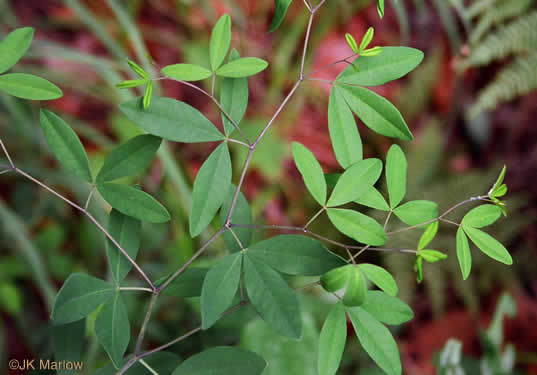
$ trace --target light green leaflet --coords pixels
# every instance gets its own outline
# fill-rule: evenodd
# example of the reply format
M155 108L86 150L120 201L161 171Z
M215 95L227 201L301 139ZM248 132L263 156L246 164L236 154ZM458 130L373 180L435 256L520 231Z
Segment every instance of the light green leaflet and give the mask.
M173 371L172 375L236 375L240 374L257 375L261 375L267 364L260 356L252 352L236 347L214 347L190 357L182 363Z
M396 296L398 292L398 288L396 283L393 277L388 271L383 268L373 264L364 263L358 265L359 268L367 278L381 289L388 294L392 296Z
M346 264L345 260L329 251L323 244L316 240L309 237L290 234L276 236L255 244L249 247L248 252L249 256L256 258L282 273L292 275L315 276L323 274L334 268L342 266Z
M335 292L342 289L347 285L348 281L349 271L352 265L347 265L334 269L326 273L321 277L320 282L322 286L326 291L331 292Z
M247 78L224 78L221 85L220 98L221 105L237 125L239 125L246 111L248 104L249 91ZM225 134L230 135L235 129L235 127L231 121L222 112L222 119L224 126ZM235 49L231 53L229 59L230 62L236 60L241 57Z
M389 375L399 375L403 372L396 342L388 329L378 321L369 313L360 307L346 309L361 345L367 353L376 363L383 370Z
M148 81L145 90L143 100L143 108L145 111L148 107L149 108L152 98L153 88L153 83L152 81Z
M378 180L382 171L382 162L378 159L369 158L369 159L362 160L354 164L343 173L339 179L328 201L327 206L331 207L338 206L351 202L357 199L363 194L367 192Z
M426 222L438 218L438 207L436 203L431 201L423 200L414 200L406 203L398 207L393 211L396 216L407 225L412 226L425 223Z
M275 6L275 10L273 19L270 27L269 32L273 32L274 31L279 27L285 17L288 8L292 1L293 0L274 0Z
M385 1L383 0L378 0L377 5L377 11L381 20L384 16L385 8Z
M214 27L211 34L209 50L210 56L210 63L212 71L215 72L220 66L224 60L229 50L231 41L231 20L228 14L224 14L217 22Z
M210 269L205 278L202 289L201 300L202 329L208 329L216 322L231 304L239 286L239 282L241 275L241 270L243 254L239 252L227 256L222 259L214 266Z
M346 101L354 113L372 130L379 134L389 137L398 138L402 140L412 140L413 136L401 114L394 105L384 98L370 90L360 87L338 85Z
M322 168L317 160L311 151L301 144L297 142L293 142L292 146L292 150L295 163L302 176L305 184L308 189L317 202L322 206L324 206L326 202L327 187Z
M512 265L513 261L511 256L505 247L498 241L488 234L478 229L471 227L466 226L462 226L464 231L475 245L485 254L499 262L509 265Z
M180 63L171 65L165 67L161 70L164 75L171 78L184 81L199 81L208 78L212 76L212 72L205 68L197 65L191 64Z
M335 209L331 208L327 210L329 218L333 224L340 232L357 241L368 245L377 246L383 245L386 241L387 237L383 227L373 219L359 212L345 209Z
M108 225L108 230L110 234L121 246L134 261L140 248L141 236L141 221L135 218L125 215L112 208L110 215ZM115 282L119 285L129 272L133 266L132 264L111 241L107 237L106 242L106 250L108 262Z
M358 53L358 47L356 42L354 38L351 34L347 33L346 32L345 36L347 43L354 54Z
M208 268L188 267L165 288L162 293L166 295L183 298L190 297L196 297L201 296L202 287L205 277L209 270ZM170 276L166 276L158 280L155 284L159 286Z
M434 250L424 249L426 250L419 250L418 255L424 259L426 261L430 263L434 263L443 260L447 259L447 255L441 252Z
M109 154L104 163L96 179L97 184L115 180L124 177L133 175L139 172L148 166L160 146L162 139L151 135L140 135L131 139L118 147Z
M86 320L82 319L71 323L58 325L51 324L52 346L53 348L54 360L58 362L63 361L80 361L83 348L85 341L85 336ZM55 373L58 375L76 375L76 370L60 369Z
M376 319L383 323L391 325L398 325L410 321L414 316L412 309L407 304L395 297L380 291L368 291L365 301L360 307L362 309L370 313Z
M110 183L105 183L97 186L98 191L107 202L114 208L124 214L138 219L142 221L157 223L163 223L170 220L170 214L157 200L150 195L133 187Z
M393 210L402 201L406 193L407 162L406 158L402 150L399 146L394 144L390 148L387 155L386 164L386 177L389 196L390 206Z
M459 227L457 231L456 238L456 246L457 256L461 270L464 281L467 279L470 273L471 269L472 261L470 249L468 239L462 228L463 227Z
M30 46L34 35L34 29L29 27L22 28L19 28L9 33L0 43L0 74L5 72L14 66L24 55Z
M253 57L244 57L231 61L217 69L215 73L219 76L233 78L239 78L248 77L259 73L264 70L268 67L268 63L261 59Z
M360 44L359 51L361 52L365 50L369 45L373 39L374 35L374 29L373 27L369 27L367 31L364 35Z
M345 306L360 306L365 300L367 291L367 287L366 282L362 273L358 267L353 265L348 268L348 281L346 290L342 301Z
M144 110L141 97L121 104L120 109L128 118L150 134L172 141L189 143L219 141L224 139L223 135L203 114L193 107L183 102L178 101L174 99L162 97L153 97L151 106Z
M383 211L390 211L390 207L383 196L375 187L372 187L366 191L363 195L356 200L354 202L368 207Z
M228 148L226 143L222 143L215 149L203 164L199 171L194 183L192 197L192 206L190 216L190 233L192 237L198 236L210 223L223 203L231 187L232 167Z
M320 336L319 342L318 365L318 371L319 375L335 375L340 364L345 346L347 335L347 323L346 314L342 302L337 302L332 308L323 325Z
M115 368L118 369L123 365L123 355L124 355L130 340L130 326L128 314L125 306L120 295L119 291L116 291L113 297L106 302L101 309L95 322L95 332L99 341L109 356Z
M328 120L329 132L332 145L338 163L345 169L363 159L362 142L358 130L354 116L337 86L334 85L331 90L330 95L328 109Z
M91 183L93 180L90 169L87 155L83 146L78 137L68 124L55 114L46 110L40 110L40 123L44 133L47 143L54 154L64 167L79 177Z
M424 57L424 53L416 49L405 47L382 47L382 52L380 55L366 58L360 57L356 58L353 62L353 66L348 66L337 78L336 83L364 86L378 86L400 78L416 68L422 61Z
M51 100L59 98L63 96L62 91L56 86L45 79L30 74L20 73L11 73L9 74L0 75L0 91L3 91L13 96L24 99L35 100Z
M493 224L501 215L501 208L495 205L485 204L474 208L467 213L463 218L461 225L476 228L481 228Z
M274 330L285 336L297 339L301 338L302 328L302 323L298 299L295 293L287 284L278 272L246 253L246 255L243 260L244 272L244 278L249 299L256 310L263 320Z
M87 316L94 311L97 307L111 298L116 289L114 285L104 281L85 274L75 273L69 276L56 296L52 313L52 319L57 323L63 324L73 322L81 319Z
M246 248L250 245L253 233L253 227L246 227L253 224L253 220L250 208L247 200L243 194L239 192L233 214L231 218L231 222L236 224L247 225L244 227L232 227L233 231L239 239L241 244ZM220 213L220 221L221 225L224 225L227 219L234 195L236 190L236 186L232 184L222 206ZM236 252L241 250L241 247L233 235L230 231L225 231L223 234L227 248L232 252Z
M438 230L439 225L439 221L433 221L435 222L429 224L420 238L418 245L418 250L421 250L425 248L434 238Z

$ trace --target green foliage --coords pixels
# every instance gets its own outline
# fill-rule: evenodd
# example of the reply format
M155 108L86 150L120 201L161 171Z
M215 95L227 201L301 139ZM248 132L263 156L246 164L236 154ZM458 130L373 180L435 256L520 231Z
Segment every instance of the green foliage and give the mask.
M141 236L141 221L135 218L125 215L114 209L112 209L109 216L108 229L109 233L119 244L134 261L140 248ZM120 284L132 268L132 264L120 251L112 242L108 237L106 240L106 252L108 261L112 275L116 283Z
M347 319L343 303L339 302L333 306L323 325L320 336L319 341L318 370L320 375L335 375L342 357L347 337Z
M406 193L407 161L403 152L400 147L396 145L392 145L388 152L386 162L386 178L390 202L390 206L392 209L398 206L403 199Z
M0 43L0 74L4 73L10 69L22 58L29 48L33 38L34 33L34 29L29 27L23 27L15 30L8 34Z
M372 264L368 264L364 263L357 266L363 273L372 283L376 285L390 296L396 296L398 292L398 288L396 283L391 274L383 268Z
M248 104L249 91L247 78L223 78L220 94L220 101L223 108L229 115L234 122L239 125L246 111ZM229 136L235 129L234 125L226 116L223 111L222 115L222 119L224 126L225 134ZM240 58L239 54L236 50L232 50L229 59L230 62L234 61Z
M268 64L267 62L261 59L252 57L245 57L243 58L239 58L229 62L216 70L216 75L224 77L233 78L242 78L251 76L259 73L267 68Z
M187 359L173 371L172 375L201 375L205 374L222 375L233 375L238 373L252 375L260 375L266 366L266 362L261 357L254 353L239 348L229 347L215 347L195 355Z
M287 10L292 1L293 0L274 0L275 6L275 10L274 17L271 24L269 31L269 32L273 32L274 31L280 26L284 19L287 12Z
M212 71L216 72L221 65L225 58L229 50L231 41L231 20L228 14L224 14L218 21L215 25L212 32L210 42L209 48L210 56L210 63Z
M212 76L212 72L205 68L192 64L178 63L180 64L175 64L164 67L161 71L166 76L174 79L186 81L197 81L202 80L208 78Z
M300 143L294 142L292 146L295 163L302 176L306 186L315 199L320 205L324 206L326 202L327 187L322 168L312 153Z
M387 238L386 234L382 226L373 219L359 212L346 209L337 209L331 208L327 210L329 219L340 232L357 241L368 245L379 246L384 244Z
M190 297L196 297L201 296L203 283L209 270L208 268L190 267L171 282L167 288L162 291L166 295L183 298ZM160 286L169 276L166 276L155 283Z
M42 78L33 75L22 73L10 73L8 74L0 75L0 90L19 98L33 100L51 100L59 98L63 96L62 91L57 86Z

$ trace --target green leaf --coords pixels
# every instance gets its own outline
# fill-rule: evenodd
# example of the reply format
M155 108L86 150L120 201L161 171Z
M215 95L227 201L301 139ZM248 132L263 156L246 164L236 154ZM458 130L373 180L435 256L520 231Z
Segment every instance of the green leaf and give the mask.
M371 42L374 36L374 29L373 27L369 27L367 31L364 35L361 42L359 49L360 52L364 51L367 48ZM354 51L357 52L359 51Z
M301 144L297 142L293 142L292 147L293 155L295 163L302 176L305 184L309 191L318 203L322 206L324 206L326 202L327 187L323 171L321 166L311 151Z
M416 68L423 61L424 53L416 49L405 47L382 47L382 54L378 56L364 58L360 57L356 58L338 77L336 83L365 86L378 86L400 78Z
M253 245L248 250L249 256L254 257L267 264L281 273L293 275L314 276L323 274L334 268L342 266L346 264L345 260L331 252L320 242L309 237L298 235L291 234L276 236Z
M377 5L377 11L381 20L384 16L385 8L385 4L384 0L378 0Z
M320 278L320 282L322 286L326 291L331 292L335 292L344 288L348 284L349 274L350 269L354 265L347 265L334 269L326 273Z
M431 223L426 227L424 232L420 238L418 245L418 250L421 250L425 248L434 238L438 230L439 225L439 221L435 221Z
M276 30L280 25L285 17L286 14L289 6L291 4L292 0L274 0L275 6L275 10L272 22L270 27L269 32L272 32Z
M327 206L331 207L343 205L358 199L362 195L368 191L378 180L382 171L382 162L378 159L371 158L369 159L362 160L354 164L345 171L339 179L328 201Z
M369 190L356 200L354 202L368 207L383 211L390 211L390 207L383 196L375 187L371 187Z
M340 364L345 346L347 335L347 319L343 304L339 302L332 307L332 308L323 325L320 336L319 342L318 365L318 371L319 375L335 375Z
M146 79L139 79L135 80L126 80L116 84L115 86L120 89L131 88L138 87L147 84L148 80Z
M231 41L231 20L228 14L224 14L217 22L214 27L211 34L209 50L210 56L210 64L213 72L218 69L224 60L229 50Z
M52 344L54 356L54 360L57 362L65 361L70 362L80 361L85 337L86 320L82 319L71 323L58 325L52 324L51 330L52 334ZM74 375L79 371L72 369L57 369L57 375Z
M300 311L297 297L295 293L287 284L283 279L278 272L246 253L244 260L244 274L246 287L249 298L253 306L264 321L274 330L285 336L297 339L301 338L302 326Z
M34 29L29 27L25 27L16 29L9 33L0 43L0 74L5 72L15 65L24 55L30 46L34 35Z
M368 291L365 301L360 307L362 309L368 312L376 319L383 323L391 325L398 325L410 321L414 316L412 309L407 304L395 297L380 291Z
M354 54L358 53L358 47L356 42L354 38L351 34L347 33L346 32L345 36L347 43Z
M410 226L418 225L437 218L438 216L438 207L436 203L431 201L423 200L414 200L406 203L398 207L393 211L396 216L402 221L406 224Z
M143 109L146 110L150 105L152 99L153 85L152 81L148 81L144 94L143 101Z
M223 78L220 93L220 102L223 108L234 121L238 125L239 125L245 114L248 104L249 91L247 78ZM235 129L235 127L229 119L222 113L222 119L224 126L225 134L230 135ZM241 57L236 50L232 50L229 60L230 62L236 60Z
M264 70L268 67L268 63L261 59L253 57L244 57L232 61L222 66L216 71L216 75L224 77L233 78L240 78L252 76Z
M493 224L501 215L502 210L498 206L489 204L485 204L474 208L467 213L463 218L461 224L466 227L481 228Z
M419 257L420 256L426 261L430 263L434 263L443 260L447 259L448 256L444 253L434 250L430 250L426 249L428 250L420 250L418 253Z
M383 48L379 46L378 46L368 49L362 51L361 54L362 57L372 57L377 56L381 53L383 52Z
M351 111L338 87L334 85L330 94L328 110L328 120L329 132L332 145L338 163L345 169L363 159L362 143L352 111Z
M223 203L227 195L231 185L232 169L230 156L227 144L223 142L215 149L201 167L196 177L193 188L192 197L192 207L190 215L190 235L194 237L198 236L210 223Z
M225 347L214 347L194 355L186 360L173 371L172 375L239 375L260 375L266 367L266 362L258 355L252 352L236 347Z
M204 142L223 140L224 136L220 132L205 116L196 109L185 103L170 98L158 97L154 97L150 108L143 110L142 98L138 98L124 103L120 105L120 109L128 118L150 134L172 141L189 143Z
M246 227L253 224L252 214L247 200L243 194L239 192L231 220L231 224L236 224L245 225L245 227L233 227L232 229L239 239L242 245L246 248L250 245L253 233L253 227ZM227 217L231 208L232 201L236 190L236 186L232 184L230 189L220 211L220 222L222 226L226 224ZM231 232L226 230L223 234L227 248L232 252L236 252L242 250Z
M393 277L388 271L381 267L377 266L373 264L364 263L358 265L359 268L371 282L378 286L381 289L388 294L392 296L396 296L398 292L398 288L396 283Z
M363 348L376 363L382 369L389 375L400 375L402 371L401 363L399 353L396 342L388 329L378 321L369 313L360 307L347 308L347 312L354 327L357 336Z
M367 293L367 287L366 282L362 273L359 268L351 264L348 268L348 281L344 296L342 301L345 306L360 306L365 301Z
M463 277L464 280L466 280L470 274L472 263L471 253L467 236L464 232L462 227L459 227L457 231L456 238L456 246L457 256Z
M197 297L201 296L202 288L205 277L209 270L208 268L188 267L165 288L162 292L165 295L173 296L182 298L193 297ZM168 279L169 275L158 280L155 284L158 286Z
M382 245L386 242L387 236L382 226L373 219L361 213L355 211L344 209L331 209L326 210L330 220L339 231L349 237L357 241L368 245L377 246Z
M158 351L142 359L158 374L171 374L174 369L181 363L181 359L177 354L163 351ZM130 367L125 373L127 375L148 375L149 373L148 369L138 361ZM92 375L116 375L118 371L111 365L107 365L92 373Z
M130 340L130 326L128 314L125 306L120 295L119 291L116 291L113 297L106 302L99 313L95 323L95 333L99 341L109 356L116 369L119 369L123 364L123 355L124 355Z
M108 225L108 232L121 246L134 261L140 248L141 236L141 222L134 218L123 214L116 210L111 209ZM129 272L133 266L132 264L111 241L107 237L106 242L106 247L107 257L112 275L118 286Z
M208 329L216 322L231 304L236 294L241 276L241 270L243 254L239 252L226 256L210 269L205 278L202 289L201 300L202 329Z
M34 75L22 73L11 73L9 74L0 75L0 90L19 98L33 100L50 100L57 99L63 96L62 90L47 80Z
M150 75L141 67L133 61L127 58L127 62L131 69L138 75L142 78L145 79L150 79Z
M40 112L40 123L44 133L45 138L51 150L64 167L79 177L91 183L93 179L89 165L88 157L84 148L80 140L76 134L67 123L54 113L42 109Z
M401 148L397 145L393 144L390 148L387 155L386 164L386 177L390 203L390 208L396 208L403 199L406 193L407 163L405 155Z
M414 269L416 273L416 277L418 284L422 282L423 280L423 259L420 255L415 258Z
M112 181L124 177L134 175L147 167L151 162L161 143L161 138L146 134L137 136L129 140L115 149L109 154L95 181L99 184L105 182Z
M116 289L114 285L104 281L85 274L75 273L69 276L56 296L51 317L57 323L61 324L70 323L84 318L94 311L97 307L108 300L112 296Z
M180 63L166 66L160 71L166 76L175 79L185 81L199 81L208 78L212 76L212 72L205 68L197 65L191 64Z
M488 193L489 196L496 196L494 193L501 187L505 177L506 171L506 166L504 165L496 181Z
M150 195L133 187L111 183L105 183L97 186L98 191L107 202L114 208L124 214L138 219L142 221L157 223L163 223L170 220L170 215L166 208L160 204L157 200Z
M503 263L507 265L512 265L513 261L511 256L505 247L498 241L488 234L478 229L471 227L463 226L464 231L475 245L485 254L499 262Z
M389 137L398 138L402 140L412 140L413 136L401 114L394 105L384 98L370 90L361 87L349 86L338 86L343 94L348 104L355 114L372 130L379 134Z

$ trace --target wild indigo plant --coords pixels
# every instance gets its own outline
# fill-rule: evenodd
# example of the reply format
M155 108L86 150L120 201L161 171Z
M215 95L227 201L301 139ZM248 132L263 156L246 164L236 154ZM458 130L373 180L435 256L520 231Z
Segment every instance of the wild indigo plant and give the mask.
M496 221L506 211L500 198L508 191L504 183L505 167L496 182L486 194L470 198L439 214L436 202L423 200L405 201L407 161L401 148L395 144L389 149L385 162L375 158L363 159L361 140L354 115L377 134L405 141L413 140L413 136L399 111L387 100L367 88L384 84L402 77L419 65L423 58L422 51L405 47L369 47L374 31L371 27L358 44L350 34L345 35L352 54L314 72L308 72L305 63L314 19L325 0L315 5L309 0L303 0L309 16L301 58L298 80L257 137L249 140L240 125L248 104L248 77L266 70L268 63L258 58L241 56L235 49L230 52L231 18L223 15L215 25L210 38L208 68L183 62L164 67L161 76L153 77L133 61L127 63L140 78L117 83L120 89L145 86L144 96L120 105L121 112L148 133L134 137L112 151L95 177L92 173L84 147L71 127L57 115L45 109L41 110L40 123L48 145L62 166L93 187L85 203L76 203L17 167L0 138L0 145L8 163L0 173L15 172L39 185L88 217L106 236L106 254L113 278L110 282L75 272L65 282L56 297L51 317L53 329L59 338L54 344L59 359L69 347L61 338L83 330L85 318L100 307L95 326L95 334L112 363L97 372L124 374L141 365L153 373L233 375L237 374L260 375L268 364L258 354L235 347L214 347L182 361L165 349L200 331L210 329L221 317L251 303L261 318L279 334L296 339L301 338L302 322L297 294L281 276L318 276L318 280L299 289L319 285L338 299L327 316L320 335L317 366L319 375L333 375L337 371L345 345L349 318L364 350L388 375L401 374L402 368L397 345L386 325L399 325L412 319L413 311L397 297L398 287L390 273L380 266L360 262L360 255L366 251L394 251L414 257L418 283L423 279L423 262L433 263L445 259L447 254L428 248L441 223L455 226L457 255L463 278L468 278L472 263L469 239L482 252L501 263L512 264L512 259L505 247L481 229ZM344 70L331 84L328 112L329 132L335 155L343 173L326 175L313 154L301 143L292 143L293 158L307 188L319 206L319 211L300 227L254 225L247 200L241 191L254 152L295 92L314 78L314 73L337 64L348 64ZM137 262L142 222L163 223L172 219L166 208L139 187L117 183L118 178L140 174L151 162L163 140L182 143L217 142L217 146L203 164L195 179L189 225L191 238L200 236L219 212L220 228L193 256L171 275L154 281ZM43 78L21 73L5 73L28 51L33 35L33 29L23 28L11 32L0 44L0 91L16 97L34 100L51 100L62 96L61 90ZM201 296L201 325L156 348L144 349L144 335L160 294L182 297ZM223 133L196 108L172 98L153 96L153 80L169 79L201 92L218 107L222 115ZM132 291L147 292L149 304L132 353L125 353L131 339L129 317L121 295ZM230 253L209 269L189 267L221 235ZM310 230L310 224L324 213L340 232L359 244L340 243ZM382 248L388 237L412 229L424 231L415 249ZM107 225L99 223L89 211L89 203L96 192L112 207ZM234 186L229 142L237 143L248 150L245 163ZM279 235L252 244L252 231L263 227L297 233ZM277 0L271 31L276 30L284 18L291 0ZM449 213L471 202L484 203L468 211L460 223L446 219ZM145 287L129 287L123 281L132 268L147 283ZM360 211L360 205L386 212L383 225ZM408 226L390 233L387 228L393 215ZM375 186L384 172L388 193L388 200ZM208 93L193 82L210 79L212 88ZM329 250L325 245L344 250L346 258ZM384 15L384 1L378 1L379 16ZM216 80L220 82L220 92L215 94ZM232 305L237 293L241 302Z

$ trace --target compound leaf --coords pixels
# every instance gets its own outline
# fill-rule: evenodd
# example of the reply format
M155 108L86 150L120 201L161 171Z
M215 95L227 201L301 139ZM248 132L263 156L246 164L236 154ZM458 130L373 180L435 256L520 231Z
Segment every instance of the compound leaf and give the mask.
M319 375L335 375L339 366L345 346L347 335L347 320L345 311L342 302L338 302L333 306L324 323L320 334L318 360L318 369Z
M215 149L201 167L196 177L193 188L192 199L192 206L190 216L190 233L192 237L198 236L210 223L223 203L230 189L232 174L232 169L230 156L227 144L223 142Z
M210 62L212 71L215 72L220 66L224 60L229 50L231 41L231 20L229 14L223 14L217 22L214 27L211 34L209 50L210 56Z
M431 201L423 200L414 200L406 203L394 209L394 214L402 221L407 225L412 226L424 223L430 220L436 219L438 216L438 207L436 203Z
M391 325L398 325L410 321L414 316L412 309L407 304L395 297L381 291L368 291L365 301L360 307L371 314L376 319L383 323Z
M197 65L191 64L180 63L166 66L161 70L164 75L171 78L184 81L199 81L208 78L212 76L212 72L205 68Z
M237 125L239 125L246 111L248 104L249 91L247 78L224 78L221 85L220 98L221 105ZM235 129L235 127L231 121L222 113L222 119L224 126L225 134L230 135ZM236 50L232 50L229 58L229 62L237 60L240 56Z
M387 155L386 164L386 176L390 205L391 208L395 208L403 199L406 193L407 161L405 156L402 150L399 146L394 144L390 148Z
M462 227L459 227L457 231L456 238L456 248L457 256L463 277L464 281L467 279L471 271L472 261L470 249L468 239L464 232Z
M474 208L467 213L463 218L461 224L466 227L481 228L492 224L500 217L502 212L501 208L495 205L485 204Z
M361 160L350 167L341 175L328 201L327 206L331 207L338 206L351 202L357 199L363 194L367 192L376 182L379 178L382 170L382 162L378 159L371 158L369 159Z
M396 283L392 275L388 271L381 267L377 266L373 264L364 263L358 265L359 268L371 282L378 286L381 289L388 294L392 296L396 296L398 292L398 288Z
M216 75L224 77L233 78L242 78L251 76L259 73L264 70L268 67L268 63L261 59L253 57L244 57L229 62L216 70Z
M513 261L511 256L507 250L502 244L487 233L473 227L463 226L464 231L475 245L485 254L499 262L509 265L512 265Z
M327 212L330 220L339 231L349 237L354 239L359 242L369 245L376 246L382 245L386 242L387 236L382 226L373 219L361 213L346 209L337 209L329 208Z
M117 210L111 209L108 225L108 232L119 244L134 261L140 248L141 236L141 221L133 217L125 215ZM117 284L121 283L133 266L132 264L111 241L107 237L106 242L106 247L107 257L112 275Z
M45 110L40 110L40 123L44 133L45 138L52 152L64 167L79 177L91 183L93 179L90 168L87 154L79 138L69 125L58 116L52 112Z
M390 207L383 196L375 187L371 187L361 196L356 200L354 202L368 207L383 211L390 211Z

